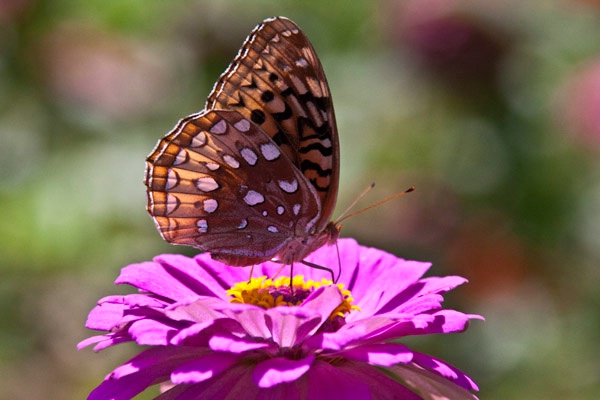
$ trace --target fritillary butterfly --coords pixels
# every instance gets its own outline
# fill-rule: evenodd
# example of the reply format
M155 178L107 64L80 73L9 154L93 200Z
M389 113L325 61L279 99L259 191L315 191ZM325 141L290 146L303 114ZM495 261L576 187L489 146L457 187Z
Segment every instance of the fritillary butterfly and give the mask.
M146 161L145 183L147 187L148 210L163 238L170 243L191 246L210 252L213 258L233 266L246 266L273 259L285 264L300 262L309 254L323 245L334 243L338 238L340 227L330 221L337 197L339 176L339 151L337 130L330 92L322 66L309 40L295 23L284 17L266 19L252 31L231 64L216 83L203 111L182 119L170 133L161 139Z

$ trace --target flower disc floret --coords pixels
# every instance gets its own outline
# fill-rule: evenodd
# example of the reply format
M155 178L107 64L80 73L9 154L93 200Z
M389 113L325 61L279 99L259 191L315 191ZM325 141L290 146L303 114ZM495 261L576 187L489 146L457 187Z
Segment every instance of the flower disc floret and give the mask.
M305 281L303 275L296 275L292 280L292 285L290 285L290 277L280 277L274 280L270 279L265 276L256 278L252 278L248 281L237 282L226 293L231 296L231 303L240 304L252 304L260 307L264 309L269 309L274 307L293 306L300 306L306 298L317 289L324 286L333 286L337 287L342 295L342 301L336 308L329 317L329 321L338 318L343 318L353 310L360 310L360 307L352 304L354 300L351 295L350 291L344 288L344 284L340 283L334 285L332 281L324 278L320 281L309 280Z

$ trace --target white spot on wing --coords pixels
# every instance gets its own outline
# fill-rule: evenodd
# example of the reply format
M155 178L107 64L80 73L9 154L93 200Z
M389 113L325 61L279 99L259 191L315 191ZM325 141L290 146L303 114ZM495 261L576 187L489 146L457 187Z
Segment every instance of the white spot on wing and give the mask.
M248 224L248 220L246 219L242 219L241 223L237 226L237 229L244 229Z
M280 205L280 206L277 207L276 211L278 215L282 215L285 211L284 207Z
M301 205L299 204L294 204L293 208L293 212L296 217L299 213L301 208Z
M182 148L178 153L175 158L173 162L173 165L179 165L187 161L187 152L186 150Z
M273 143L264 143L266 144L261 144L260 148L263 155L268 161L271 161L276 159L280 156L280 152L277 146Z
M224 121L226 120L221 120L215 124L210 128L210 132L214 134L222 134L226 132L227 128L227 123Z
M208 231L208 225L206 220L204 219L199 219L196 223L198 230L199 233L207 233Z
M217 200L213 199L207 199L203 201L203 208L206 213L213 213L218 208L218 204Z
M263 203L265 200L264 196L260 193L252 190L249 190L246 195L245 194L244 200L248 205L253 206L257 204Z
M267 210L263 210L262 214L264 217L268 216L268 214Z
M268 226L267 229L270 232L274 233L278 233L279 231L277 227L270 225L272 226Z
M171 189L179 184L179 177L177 173L172 169L168 169L167 173L167 177L164 190L169 190Z
M206 136L205 132L201 131L200 131L193 137L191 142L190 143L190 147L200 147L205 145L206 143Z
M328 138L327 138L320 141L321 145L322 145L327 148L331 148L332 147L332 143L330 139Z
M239 162L233 157L231 155L225 154L224 156L223 154L223 159L230 167L235 168L239 168Z
M168 195L167 193L166 204L166 215L168 215L175 211L179 205L179 201L178 198L173 195L169 193Z
M209 170L214 171L218 169L220 167L219 164L217 164L212 162L209 162L205 163L205 165Z
M306 59L302 57L300 57L300 58L296 60L296 66L303 68L305 68L309 65Z
M282 180L277 181L280 188L284 191L288 193L293 193L297 191L298 187L298 182L295 178L290 181Z
M196 178L195 184L198 189L204 192L209 192L214 190L218 188L219 186L215 180L211 177L202 177L197 179Z
M246 119L242 119L234 124L234 127L240 131L243 132L247 132L250 128L250 122Z
M258 157L254 151L249 148L246 147L241 150L240 153L244 159L249 165L253 166L257 163Z

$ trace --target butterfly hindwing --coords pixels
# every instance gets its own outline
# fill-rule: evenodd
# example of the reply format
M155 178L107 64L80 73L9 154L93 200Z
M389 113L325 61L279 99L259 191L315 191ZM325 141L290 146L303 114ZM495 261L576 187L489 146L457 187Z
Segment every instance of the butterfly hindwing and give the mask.
M171 243L189 245L217 254L226 254L267 259L273 257L290 236L297 232L306 235L320 213L319 204L314 190L300 172L261 129L236 112L211 110L186 118L158 144L147 165L148 206L163 237Z

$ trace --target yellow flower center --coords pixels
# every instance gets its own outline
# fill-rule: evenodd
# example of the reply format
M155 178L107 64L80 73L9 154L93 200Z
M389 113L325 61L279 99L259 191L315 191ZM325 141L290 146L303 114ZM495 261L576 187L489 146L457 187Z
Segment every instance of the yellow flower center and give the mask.
M236 283L231 289L227 290L227 294L232 296L230 303L253 304L266 309L279 306L298 306L315 290L320 287L334 284L331 280L323 279L319 282L311 280L305 281L302 275L293 276L291 287L289 277L280 277L274 280L266 277L253 278L249 281L241 282ZM358 306L352 304L354 300L349 290L345 289L343 284L336 284L343 298L342 302L332 313L329 317L329 322L339 318L343 319L351 310L361 310Z

